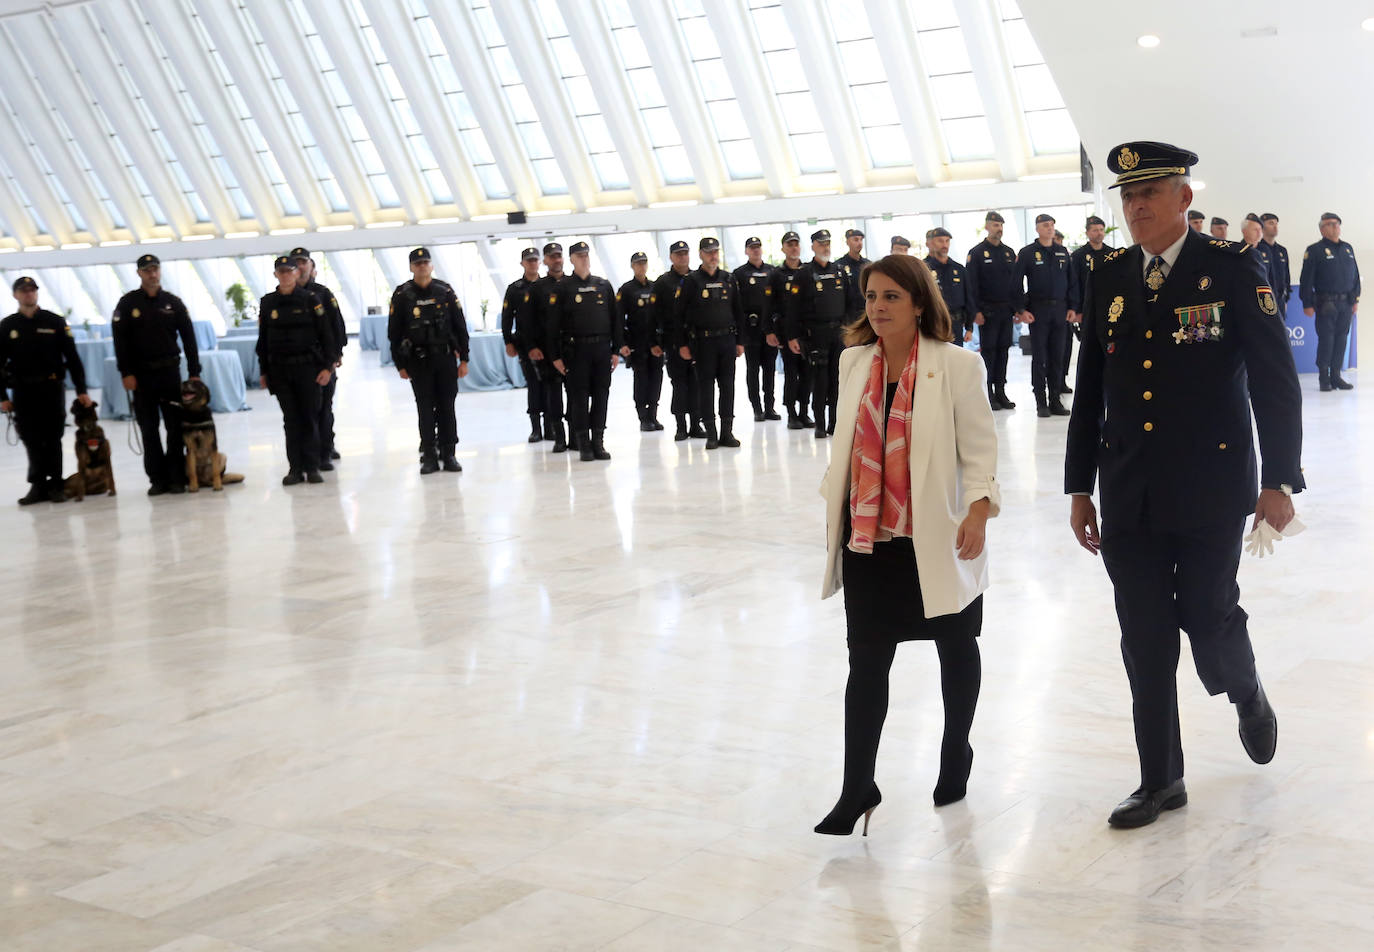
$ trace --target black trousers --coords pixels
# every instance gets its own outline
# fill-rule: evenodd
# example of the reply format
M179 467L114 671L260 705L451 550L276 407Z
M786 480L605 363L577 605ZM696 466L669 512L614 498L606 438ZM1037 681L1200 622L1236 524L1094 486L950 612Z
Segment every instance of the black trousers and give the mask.
M537 369L525 350L518 350L517 354L520 366L526 381L527 397L527 413L533 418L547 411L547 398L545 394L545 384L542 375L542 367Z
M826 420L825 411L828 406L830 426L834 425L839 383L839 359L843 346L843 328L839 325L814 324L805 328L805 338L804 349L810 368L812 388L812 408L817 426Z
M746 373L746 382L750 404L756 412L773 409L775 400L775 384L778 348L772 346L761 340L745 343Z
M695 422L699 410L698 382L690 361L682 359L675 349L669 349L666 353L666 367L668 376L672 386L671 411L674 416L690 415Z
M565 381L568 391L568 418L570 428L577 433L585 433L589 430L602 432L606 427L608 402L612 371L610 360L612 353L610 340L592 342L578 341L563 344L563 359L567 372Z
M543 401L544 422L546 426L555 426L561 429L564 413L563 386L562 376L554 366L551 360L547 358L538 362L538 368L542 379L540 385Z
M783 401L789 417L805 416L805 409L811 390L811 370L804 348L802 354L794 354L788 345L780 348L783 361L784 382L783 389Z
M978 332L978 348L988 372L988 382L1003 387L1007 385L1007 355L1011 350L1012 327L1011 304L983 304L983 325Z
M1081 325L1066 323L1066 332L1064 336L1062 361L1061 365L1062 371L1060 382L1067 382L1068 376L1073 368L1072 359L1073 343L1078 334Z
M1188 531L1156 532L1143 527L1118 531L1104 524L1101 553L1113 586L1121 633L1121 649L1132 692L1135 735L1141 769L1141 783L1148 791L1162 788L1185 775L1178 715L1176 672L1180 654L1180 628L1189 635L1195 667L1206 690L1212 695L1226 692L1234 703L1252 697L1258 683L1245 612L1240 606L1237 576L1245 520Z
M313 362L273 368L268 375L269 388L276 397L283 414L283 424L288 464L290 472L306 473L318 470L321 458L320 449L319 420L323 389L315 380L320 369Z
M411 368L407 368L416 404L422 456L440 458L452 455L458 441L456 422L455 402L458 391L457 362L451 353L419 361Z
M1034 323L1030 325L1032 352L1032 386L1038 402L1048 394L1050 401L1060 397L1065 371L1063 360L1065 337L1068 333L1068 324L1066 318L1066 305L1061 301L1041 301L1032 303L1029 309L1034 317Z
M634 349L628 361L633 373L633 395L636 408L641 415L651 412L660 402L664 371L664 355L655 356L649 346Z
M329 383L322 388L321 397L321 405L318 417L318 427L320 450L320 462L328 462L335 443L333 401L338 379L338 370L334 367Z
M732 334L722 334L718 336L696 338L691 345L698 388L698 413L709 433L715 432L716 413L713 405L717 387L719 391L719 413L722 427L728 427L734 416L735 365L737 354L736 337Z
M61 441L65 426L65 393L63 380L57 380L15 385L12 390L15 428L24 446L28 460L27 481L34 485L60 483L62 479L62 452Z
M1349 334L1352 321L1352 307L1348 302L1334 301L1323 301L1315 309L1315 327L1318 339L1317 348L1317 365L1319 373L1338 374L1344 366Z
M180 369L175 367L136 372L137 388L133 392L133 405L134 415L141 432L144 451L143 460L145 472L153 485L185 484L186 480L185 465L185 451L182 433L180 401ZM159 419L165 425L166 443L164 447L159 426Z

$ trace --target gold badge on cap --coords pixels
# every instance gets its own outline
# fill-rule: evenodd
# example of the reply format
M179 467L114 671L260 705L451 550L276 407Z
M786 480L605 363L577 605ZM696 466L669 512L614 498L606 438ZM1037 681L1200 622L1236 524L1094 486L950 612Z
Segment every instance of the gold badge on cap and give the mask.
M1208 276L1204 276L1199 279L1197 286L1198 290L1206 290L1212 285L1212 279Z
M1134 169L1139 165L1140 159L1139 155L1126 146L1123 146L1118 156L1118 163L1123 171L1130 171Z
M1108 312L1108 319L1109 323L1116 323L1124 312L1124 300L1123 296L1116 296L1109 307Z

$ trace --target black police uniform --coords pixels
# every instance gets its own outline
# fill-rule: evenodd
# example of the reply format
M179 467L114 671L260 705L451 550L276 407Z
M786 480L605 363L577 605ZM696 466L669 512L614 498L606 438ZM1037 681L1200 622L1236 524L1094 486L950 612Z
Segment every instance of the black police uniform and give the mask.
M330 381L321 389L321 402L318 423L321 468L332 469L332 458L336 457L333 402L338 380L338 369L332 366ZM344 319L335 296L327 286L313 280L304 285L305 289L316 297L330 321L333 341L338 353L336 360L341 360L342 350L347 344L347 333Z
M388 329L395 366L406 371L415 397L423 468L430 468L439 460L451 471L459 470L454 454L458 440L455 407L458 390L458 363L469 361L469 335L463 311L451 286L434 277L423 289L413 279L397 287L392 296Z
M188 377L199 377L201 371L194 331L188 311L181 299L164 288L151 297L140 287L125 294L116 305L112 325L112 335L119 374L137 378L132 396L134 414L142 435L144 469L154 489L183 487L186 482L180 404L180 356L185 353ZM165 448L159 430L159 414L166 430ZM181 341L181 351L177 345L178 335Z
M772 276L777 267L762 261L757 267L746 262L732 272L738 288L743 316L743 322L739 330L740 343L745 347L747 391L756 421L781 419L774 408L778 348L767 343L766 336L772 332Z
M1280 315L1286 315L1287 305L1292 295L1292 284L1289 254L1286 247L1275 241L1262 237L1260 244L1267 248L1271 264L1270 279L1270 286L1280 306ZM1271 213L1265 213L1260 216L1262 226L1266 220L1279 220Z
M1060 396L1066 370L1063 364L1065 337L1068 333L1067 310L1078 310L1077 285L1069 253L1056 241L1045 247L1037 240L1024 247L1017 255L1014 286L1017 290L1025 280L1026 291L1020 304L1035 317L1030 329L1032 349L1032 384L1038 409L1048 408L1050 412L1063 413Z
M735 365L737 357L738 330L745 318L740 297L732 273L720 267L710 274L703 267L688 273L677 290L673 314L673 350L687 346L692 356L698 389L699 415L705 426L708 450L720 445L739 446L733 435ZM713 405L717 386L719 390L719 430Z
M1156 294L1144 284L1145 255L1139 245L1112 253L1095 266L1084 306L1084 333L1066 455L1065 492L1089 494L1100 481L1102 557L1115 588L1123 654L1132 688L1142 787L1160 790L1184 775L1175 684L1180 628L1188 632L1197 671L1210 694L1226 691L1236 703L1253 696L1258 682L1236 578L1246 521L1255 508L1259 487L1301 491L1301 394L1283 323L1259 262L1242 244L1210 239L1189 229L1177 260ZM1252 406L1263 448L1263 475L1258 485L1250 419Z
M846 322L853 322L865 311L865 304L860 286L860 278L864 267L871 263L871 260L861 255L856 257L847 253L834 261L845 274L847 286Z
M973 294L966 267L949 257L942 264L933 254L923 260L933 273L945 304L950 313L955 342L962 346L966 334L972 331L975 325L975 316L979 309Z
M785 315L788 340L799 340L809 363L812 380L812 408L815 415L815 434L819 439L833 432L838 394L839 357L843 346L843 324L848 312L850 293L845 271L833 261L823 265L814 258L802 266L789 289Z
M633 278L623 284L616 294L622 323L622 340L632 351L627 361L633 372L633 397L642 431L649 432L663 429L656 416L662 388L664 364L664 356L651 353L654 347L663 348L659 338L653 304L654 286L646 277L643 281Z
M65 425L65 379L69 372L78 396L87 392L84 368L65 320L60 316L40 308L30 318L16 312L0 321L0 398L13 402L14 422L28 458L27 480L32 487L24 502L63 500L62 453L61 440Z
M541 430L541 416L546 413L547 403L541 369L529 356L529 350L534 347L542 351L537 313L538 304L535 288L538 279L528 281L523 275L506 287L503 300L501 329L504 343L514 346L527 387L527 412L532 427L529 439L531 443L553 438L554 420L546 419Z
M1099 249L1093 249L1090 243L1085 243L1074 250L1070 256L1077 288L1077 301L1081 302L1085 300L1086 288L1092 269L1107 255L1116 250L1113 246L1105 244ZM1067 384L1068 376L1073 372L1072 349L1074 337L1081 338L1081 321L1069 328L1070 333L1066 335L1063 353L1063 381ZM1062 392L1069 393L1073 391L1065 385Z
M788 417L788 429L799 429L813 425L807 411L808 400L811 390L811 369L805 354L794 354L788 345L785 312L791 297L790 290L793 282L802 271L802 265L791 269L784 260L771 274L771 311L769 329L780 342L779 352L782 358L784 379L783 390L783 401Z
M683 359L673 346L665 346L665 365L672 388L670 408L677 422L676 440L707 437L699 416L698 382L690 361ZM659 340L667 344L671 343L672 309L680 285L689 272L679 273L671 268L656 279L651 296L651 305L654 309L655 325Z
M551 352L553 347L550 334L556 308L558 285L566 275L547 273L535 281L531 289L532 303L534 307L532 329L527 341L531 347L538 345L544 360L536 362L543 387L545 428L553 427L554 446L552 452L565 452L567 447L564 431L565 406L564 399L565 378L553 366Z
M1314 308L1317 337L1317 362L1320 384L1324 388L1348 389L1351 385L1341 378L1354 308L1361 293L1360 275L1352 245L1347 241L1333 242L1323 238L1307 247L1304 253L1300 279L1300 297L1303 308Z
M275 289L261 298L259 308L259 333L256 349L262 373L267 379L269 391L277 397L282 412L289 477L313 476L318 473L321 457L319 423L323 389L316 381L321 370L333 371L338 354L332 319L315 294L298 285L289 295Z
M981 355L985 363L989 384L997 398L994 409L1012 408L1016 405L1005 397L1009 351L1013 336L1013 314L1021 301L1021 292L1016 283L1016 253L1003 242L994 243L985 239L973 248L966 259L967 279L970 293L984 319L979 334Z
M566 373L565 384L568 390L568 417L571 430L576 433L582 460L609 459L610 455L603 447L612 370L611 357L623 347L622 321L617 313L614 290L604 277L589 274L584 278L573 273L564 278L558 287L552 321L548 333L553 359L563 361Z

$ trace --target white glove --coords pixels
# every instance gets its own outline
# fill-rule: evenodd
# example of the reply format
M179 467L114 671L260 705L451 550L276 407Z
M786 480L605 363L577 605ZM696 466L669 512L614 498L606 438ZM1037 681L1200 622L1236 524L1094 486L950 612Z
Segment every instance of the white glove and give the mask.
M1267 521L1261 520L1253 531L1245 537L1245 550L1250 554L1259 558L1273 554L1273 544L1283 538L1294 536L1305 529L1305 525L1295 516L1289 523L1282 532L1273 528Z

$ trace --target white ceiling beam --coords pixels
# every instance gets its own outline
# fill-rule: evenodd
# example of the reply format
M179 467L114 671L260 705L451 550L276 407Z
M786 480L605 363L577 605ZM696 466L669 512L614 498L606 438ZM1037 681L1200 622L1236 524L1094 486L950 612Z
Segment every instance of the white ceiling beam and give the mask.
M121 294L137 287L141 284L135 265L128 258L127 254L118 257L105 259L113 268L121 289Z
M452 192L460 215L467 218L475 214L485 197L447 108L443 108L444 94L426 65L427 55L416 34L413 18L396 16L394 5L383 0L361 0L377 36L413 109L418 124Z
M344 133L334 113L330 99L301 37L295 34L294 19L283 20L284 10L275 0L245 0L246 13L252 17L285 82L335 176L356 224L365 224L373 219L378 206L370 185L360 167L351 142ZM284 31L283 23L292 24L292 31Z
M569 3L560 7L573 43L596 93L600 108L618 152L625 166L636 204L644 206L658 197L658 174L652 158L652 149L641 123L636 119L637 109L626 107L635 100L627 76L615 57L606 54L616 47L600 5L587 3Z
M863 133L849 99L842 66L828 20L809 0L783 0L783 8L797 44L797 49L812 79L811 89L843 189L852 192L866 184L866 156L862 147Z
M32 222L22 203L12 190L7 179L0 177L0 224L3 224L5 233L16 240L21 247L35 244L37 238L36 223Z
M65 208L52 190L44 174L31 155L8 110L0 108L0 142L12 143L13 147L5 151L5 161L18 184L24 191L46 223L49 235L59 243L73 242L73 226ZM39 223L35 221L33 226L38 227Z
M397 246L373 247L374 257L386 280L393 288L403 283L411 278L408 259L408 251Z
M1027 172L1028 136L1014 87L1014 80L994 4L967 3L958 6L958 14L965 38L975 78L986 112L997 155L998 164L1004 179L1012 182Z
M255 299L259 299L268 292L268 283L264 275L257 270L249 267L247 260L242 255L226 259L232 261L239 273L242 281L249 289Z
M138 26L136 14L126 2L112 1L91 8L113 48L136 85L143 99L209 213L213 225L222 233L236 230L239 216L183 115L176 105L179 95L157 65L157 54Z
M479 29L466 4L436 3L428 7L470 103L517 205L528 212L541 208L541 194L532 167L504 106L504 95L492 69Z
M337 296L345 298L353 305L353 311L360 316L366 314L366 303L355 271L342 257L342 252L332 252L324 255L325 259L329 264L341 285L337 292Z
M197 13L225 66L248 106L301 209L308 226L312 228L327 222L329 213L320 185L297 143L266 78L252 51L254 42L234 13L232 5L219 0L194 0Z
M428 215L434 204L414 159L402 143L404 138L390 111L389 101L382 92L381 82L372 63L372 54L364 42L350 12L340 0L314 0L311 13L320 36L356 109L370 133L408 219L413 222ZM419 103L423 110L427 104Z
M69 51L113 129L162 209L174 234L179 236L190 232L194 223L186 198L167 170L166 162L153 144L136 111L125 97L125 88L98 35L89 14L79 6L68 6L54 11L62 45Z
M891 26L874 30L875 40L895 101L911 105L898 111L911 153L918 183L925 186L934 185L947 179L946 159L941 145L944 139L926 69L922 62L915 24L907 4L894 0L865 0L865 7L870 23Z
M552 54L544 35L538 14L531 0L503 0L492 5L492 9L563 174L576 210L583 210L594 204L601 190L599 180L587 154L587 148L577 127L573 107L565 92L560 74L552 60Z
M753 41L754 32L751 13L740 0L705 0L703 5L711 22L742 25L736 28L715 31L726 70L745 115L750 117L751 132L762 166L769 194L777 197L792 191L799 169L793 159L785 123L759 45ZM800 17L788 17L795 32L797 19L808 20L817 15L807 2ZM812 76L839 75L837 66L833 71L814 70Z
M632 0L630 6L637 26L651 58L668 106L677 123L703 202L712 202L722 194L727 177L715 134L693 80L694 68L682 44L676 18L667 13L662 5L644 0Z

